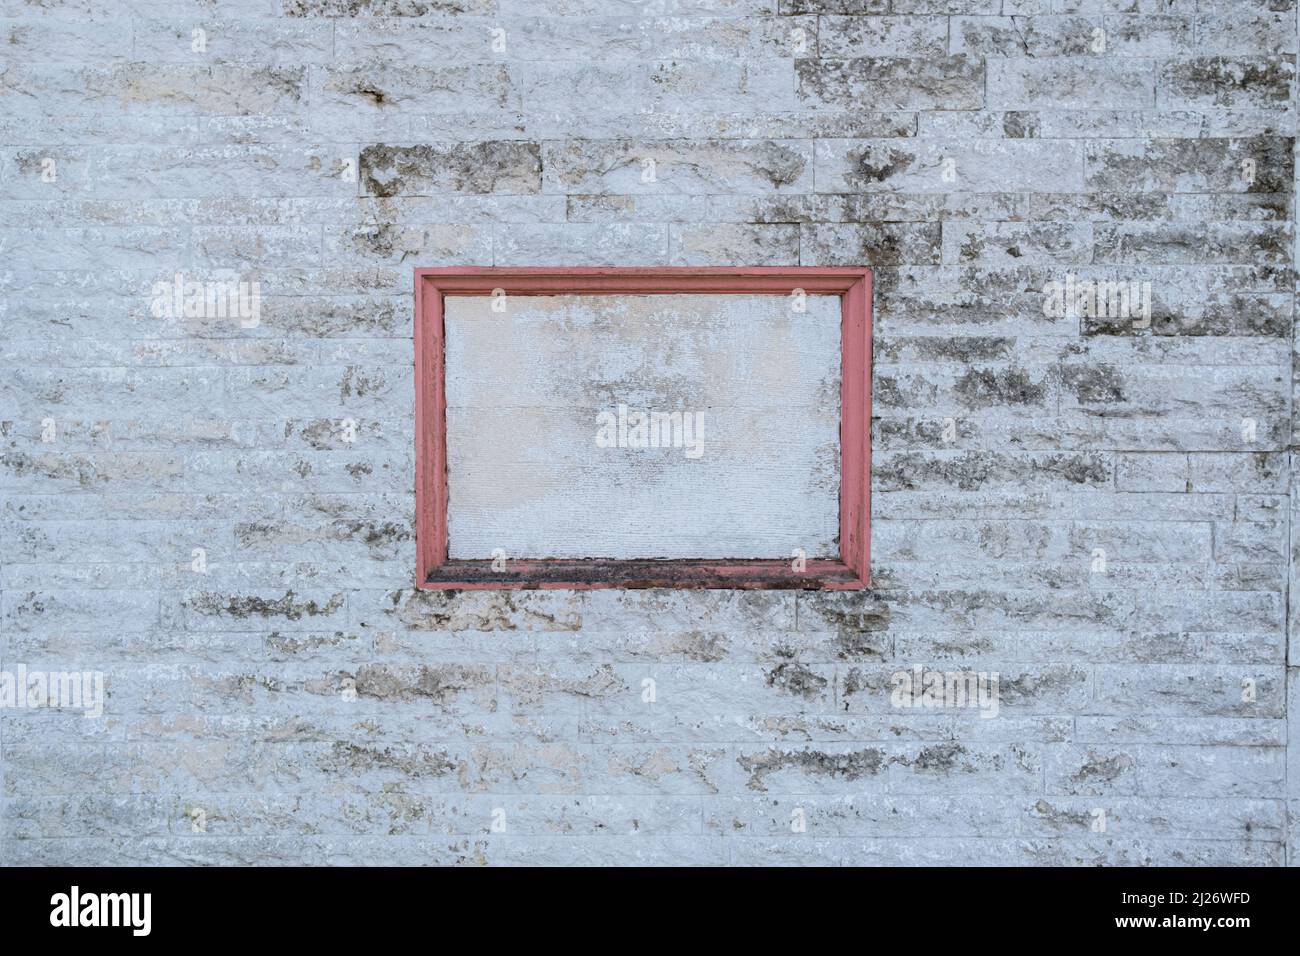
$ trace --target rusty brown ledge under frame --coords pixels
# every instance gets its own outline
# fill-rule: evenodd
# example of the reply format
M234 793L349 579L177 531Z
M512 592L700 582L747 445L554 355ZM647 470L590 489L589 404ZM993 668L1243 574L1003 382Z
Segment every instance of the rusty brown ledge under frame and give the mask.
M430 570L423 586L435 589L597 589L601 588L784 589L860 589L865 584L851 568L839 560L808 560L803 571L794 571L792 560L618 559L507 560L504 570L495 570L493 560L449 560Z

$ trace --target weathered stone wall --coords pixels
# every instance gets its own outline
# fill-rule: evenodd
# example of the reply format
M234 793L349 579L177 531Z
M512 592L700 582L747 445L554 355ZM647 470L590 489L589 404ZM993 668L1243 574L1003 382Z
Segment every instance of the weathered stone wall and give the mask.
M1290 0L0 0L0 452L2 668L103 670L109 692L103 717L16 707L0 710L0 860L11 863L1283 863L1297 813L1296 672L1287 673L1294 241L1296 8ZM417 265L791 264L875 266L873 590L862 594L631 592L415 593L413 578L412 271ZM891 706L891 675L921 665L1000 674L1000 712ZM175 277L259 283L258 321L174 314L154 285ZM1052 308L1051 286L1101 278L1148 288L1150 310L1101 317Z

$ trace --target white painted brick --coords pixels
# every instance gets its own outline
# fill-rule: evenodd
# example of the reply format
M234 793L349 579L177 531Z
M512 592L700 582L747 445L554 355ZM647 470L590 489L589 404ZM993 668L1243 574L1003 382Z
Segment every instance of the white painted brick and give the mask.
M21 865L508 864L1276 866L1296 857L1297 700L1293 431L1295 11L1271 0L1085 0L559 0L450 0L425 17L400 0L231 0L206 4L0 1L0 652L0 664L102 671L107 715L0 709L0 862ZM875 269L871 591L416 591L412 269L454 265L871 266ZM152 287L176 275L260 283L260 321L151 315ZM915 665L999 674L999 712L893 706L894 675ZM1045 285L1065 278L1151 282L1152 318L1044 314ZM814 504L831 549L838 503L821 488L761 514L744 509L711 537L800 526ZM812 442L806 427L774 434L761 418L739 424L733 450L779 462ZM580 364L565 348L485 394L460 428L488 422L493 391L527 392ZM803 372L768 377L766 396L794 424L814 364L791 343L783 354ZM688 380L716 380L703 358Z

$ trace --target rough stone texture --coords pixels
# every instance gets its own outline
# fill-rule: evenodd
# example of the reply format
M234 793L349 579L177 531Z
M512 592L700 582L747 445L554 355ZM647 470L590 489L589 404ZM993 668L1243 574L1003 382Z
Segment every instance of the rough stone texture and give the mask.
M0 709L0 861L11 863L1285 864L1300 853L1300 677L1289 588L1300 572L1300 471L1294 403L1296 4L1288 0L368 0L0 0L0 665L104 671L106 715ZM710 592L417 593L413 579L412 268L488 265L863 264L875 267L873 589L868 593ZM920 664L1001 674L1001 712L891 707L890 675ZM151 313L151 287L176 275L260 282L261 321ZM1045 285L1068 280L1150 283L1149 317L1045 312Z

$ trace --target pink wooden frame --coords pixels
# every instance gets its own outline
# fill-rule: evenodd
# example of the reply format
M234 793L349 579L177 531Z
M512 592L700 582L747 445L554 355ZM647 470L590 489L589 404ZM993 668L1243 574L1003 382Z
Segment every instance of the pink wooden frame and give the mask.
M782 267L743 268L520 268L454 267L415 270L417 584L427 589L721 588L862 589L869 585L871 313L871 272L864 268ZM444 295L489 295L502 288L507 295L720 293L790 295L796 290L841 296L842 383L841 388L841 467L839 557L834 560L808 560L804 571L794 572L791 560L719 560L511 559L505 571L493 571L490 560L452 560L448 559Z

